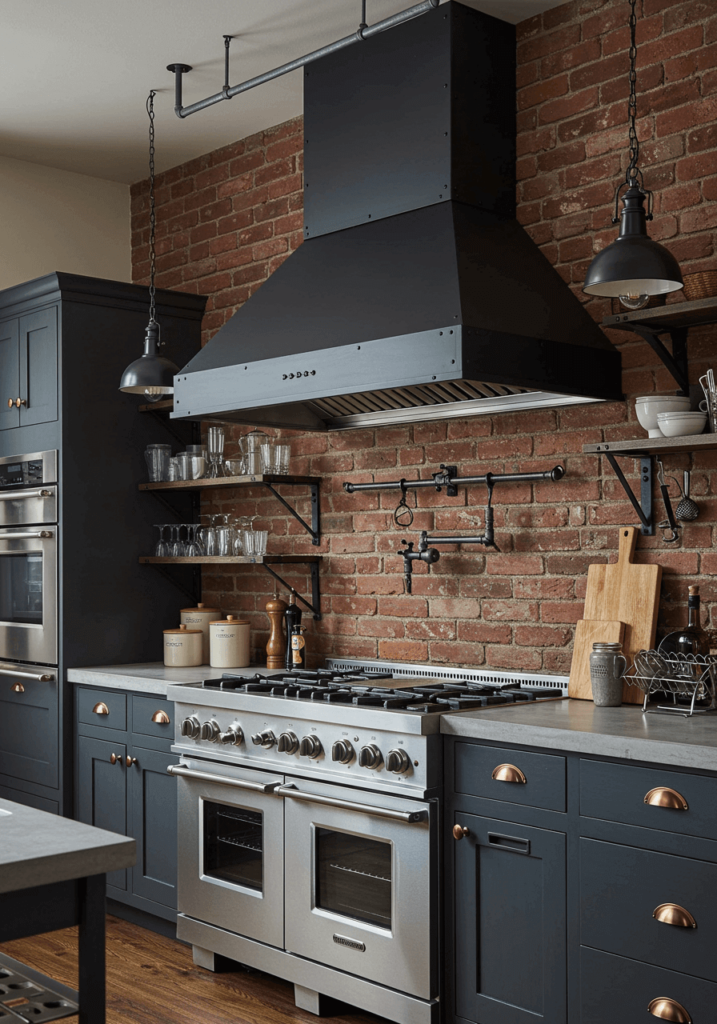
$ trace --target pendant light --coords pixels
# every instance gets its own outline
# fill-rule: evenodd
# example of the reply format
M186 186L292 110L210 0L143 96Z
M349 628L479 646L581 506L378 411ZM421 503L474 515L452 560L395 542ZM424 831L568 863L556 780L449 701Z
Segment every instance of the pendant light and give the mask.
M156 93L152 90L149 94L146 107L149 118L149 169L150 231L149 247L150 251L149 322L146 330L143 355L131 363L123 372L120 384L120 390L127 393L143 395L149 402L156 402L165 396L174 394L173 377L180 369L171 361L159 355L158 351L162 344L160 340L160 328L155 318L155 237L156 215L155 207L154 122L154 97Z
M616 190L613 224L620 223L619 237L595 256L588 270L583 290L589 295L618 296L625 307L634 310L647 306L650 296L668 293L683 288L682 275L677 261L666 248L648 237L646 227L647 220L652 220L652 193L644 188L642 174L637 167L639 148L636 126L636 0L629 0L631 10L629 23L631 32L628 114L629 132L629 162L625 179ZM627 190L622 197L624 208L619 216L618 209L620 194L625 185ZM647 211L643 208L647 199Z

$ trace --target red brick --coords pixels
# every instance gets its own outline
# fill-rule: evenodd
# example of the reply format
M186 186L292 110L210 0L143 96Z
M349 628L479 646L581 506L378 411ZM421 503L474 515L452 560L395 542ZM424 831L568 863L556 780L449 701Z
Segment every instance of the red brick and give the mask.
M550 99L565 95L568 91L568 76L565 74L558 77L552 78L536 83L518 91L517 98L518 109L522 110L539 105Z
M560 628L544 626L517 626L514 631L515 642L521 646L531 646L542 647L556 646L563 647L572 640L572 630L568 628Z
M426 662L428 655L428 649L426 641L389 640L380 640L378 647L379 658L393 661Z
M601 55L600 42L595 38L583 42L562 51L550 54L542 59L540 67L542 77L546 78L564 71L587 64L592 61L598 61Z
M576 24L564 26L556 31L518 42L517 51L517 59L519 64L523 64L550 54L556 53L578 44L580 40L580 26Z
M715 151L711 151L679 160L676 165L677 178L681 181L705 177L717 171L717 158Z
M539 124L547 124L566 119L582 112L590 110L595 107L598 101L598 91L595 87L572 93L568 96L550 101L542 105L539 111Z

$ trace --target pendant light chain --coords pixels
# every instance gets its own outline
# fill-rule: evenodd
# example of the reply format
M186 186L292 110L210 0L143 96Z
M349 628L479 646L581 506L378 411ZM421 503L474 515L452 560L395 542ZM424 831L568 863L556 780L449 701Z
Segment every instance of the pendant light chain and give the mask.
M146 107L149 119L149 163L150 237L149 241L150 255L150 281L149 286L150 308L150 323L155 322L155 277L156 265L155 242L156 213L155 204L155 153L154 102L155 91L151 90L148 97Z
M629 143L629 152L630 160L627 171L627 177L628 183L637 176L637 165L639 154L639 144L636 127L637 106L636 93L636 57L637 53L636 38L636 0L629 0L631 9L629 22L631 39L629 51L630 66L629 79L630 87L628 103Z

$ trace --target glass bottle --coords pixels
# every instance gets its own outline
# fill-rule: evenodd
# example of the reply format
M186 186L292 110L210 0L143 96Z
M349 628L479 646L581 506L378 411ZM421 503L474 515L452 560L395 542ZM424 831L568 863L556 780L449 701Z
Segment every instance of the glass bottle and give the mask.
M667 635L661 643L659 649L660 653L669 655L674 654L708 655L710 651L710 639L708 634L702 627L700 621L700 603L699 586L690 586L688 594L688 621L686 626L681 629Z
M288 670L299 666L294 666L291 644L291 640L294 626L300 626L302 617L302 612L296 603L296 594L292 591L290 597L290 602L284 614L285 615L287 644L285 668Z

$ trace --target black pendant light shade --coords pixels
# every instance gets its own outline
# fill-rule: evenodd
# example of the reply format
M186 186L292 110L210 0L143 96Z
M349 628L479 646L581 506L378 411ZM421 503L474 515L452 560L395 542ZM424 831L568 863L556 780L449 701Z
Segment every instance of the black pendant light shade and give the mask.
M127 366L121 377L120 390L129 393L144 395L150 401L156 401L174 392L173 376L179 372L179 368L172 361L157 354L159 343L159 324L152 319L146 329L143 355Z
M583 289L586 293L601 296L619 296L627 307L639 308L647 302L649 296L668 293L683 288L683 278L677 261L665 247L649 238L646 231L645 193L634 181L622 198L624 204L618 238L595 257L589 267Z
M158 401L163 397L174 393L174 375L179 373L179 368L170 360L157 354L161 346L159 325L155 318L155 276L156 262L155 243L156 211L154 186L155 182L154 147L154 111L153 102L155 91L150 91L146 107L149 118L149 170L150 232L149 242L150 274L149 294L150 300L148 325L146 329L143 354L129 365L123 372L119 388L123 392L142 395L150 402Z

